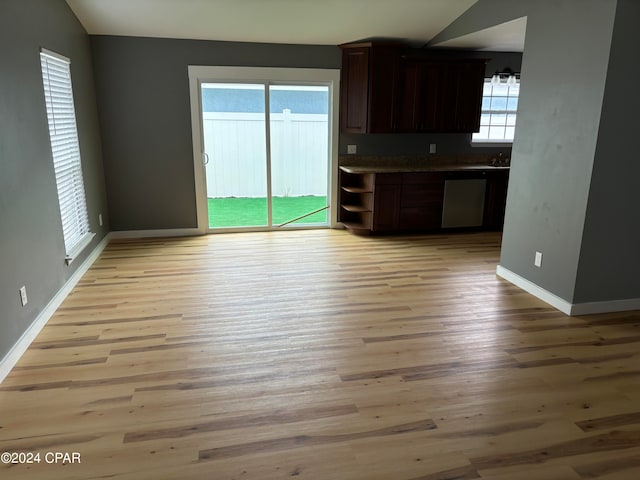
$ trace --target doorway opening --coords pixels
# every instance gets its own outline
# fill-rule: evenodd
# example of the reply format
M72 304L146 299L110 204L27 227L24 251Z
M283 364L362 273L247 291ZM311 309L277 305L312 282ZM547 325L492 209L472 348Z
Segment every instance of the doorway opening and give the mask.
M194 143L199 229L211 232L289 228L321 228L335 225L335 215L331 203L335 190L334 170L337 163L337 107L334 93L340 75L334 70L213 67L189 67L194 123Z

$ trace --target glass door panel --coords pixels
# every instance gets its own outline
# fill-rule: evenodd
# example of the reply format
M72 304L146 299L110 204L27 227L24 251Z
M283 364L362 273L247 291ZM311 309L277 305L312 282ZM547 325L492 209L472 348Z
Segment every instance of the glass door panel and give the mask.
M201 90L203 126L209 229L248 227L261 227L268 226L268 211L265 96L265 86L261 84L211 83L202 83Z
M272 202L272 225L328 225L327 208L329 149L329 86L269 85L270 141L270 174Z

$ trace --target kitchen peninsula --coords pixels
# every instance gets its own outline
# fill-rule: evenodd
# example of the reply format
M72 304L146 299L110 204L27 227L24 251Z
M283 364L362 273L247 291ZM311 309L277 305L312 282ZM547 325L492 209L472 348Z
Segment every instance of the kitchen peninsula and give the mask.
M366 157L348 156L340 158L339 187L340 220L353 234L382 234L408 232L428 232L449 231L453 229L478 230L500 230L503 224L509 171L508 159L479 155L445 156L431 155L422 157Z

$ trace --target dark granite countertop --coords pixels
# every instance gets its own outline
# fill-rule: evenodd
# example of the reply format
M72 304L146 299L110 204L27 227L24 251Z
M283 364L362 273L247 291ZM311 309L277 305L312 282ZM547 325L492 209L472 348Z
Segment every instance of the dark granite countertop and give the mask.
M390 156L370 156L348 155L339 157L339 165L342 170L348 173L407 173L430 172L453 172L476 171L509 171L509 158L502 155L474 154L450 155L430 154L419 156L400 156L396 155Z
M509 170L509 166L497 166L473 164L458 164L453 163L449 164L397 165L380 165L376 164L366 165L343 165L339 168L348 173L360 174L363 173L407 173L430 172L444 172L467 171L502 171Z

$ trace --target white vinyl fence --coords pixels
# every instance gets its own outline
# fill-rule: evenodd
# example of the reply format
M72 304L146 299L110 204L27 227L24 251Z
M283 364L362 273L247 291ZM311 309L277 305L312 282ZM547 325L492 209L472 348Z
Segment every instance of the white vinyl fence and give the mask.
M208 197L266 197L266 172L265 115L258 113L239 113L203 112L204 144L209 160L206 170ZM292 114L288 109L278 114L270 114L271 142L272 196L302 196L306 195L327 196L328 174L328 116L324 114Z

